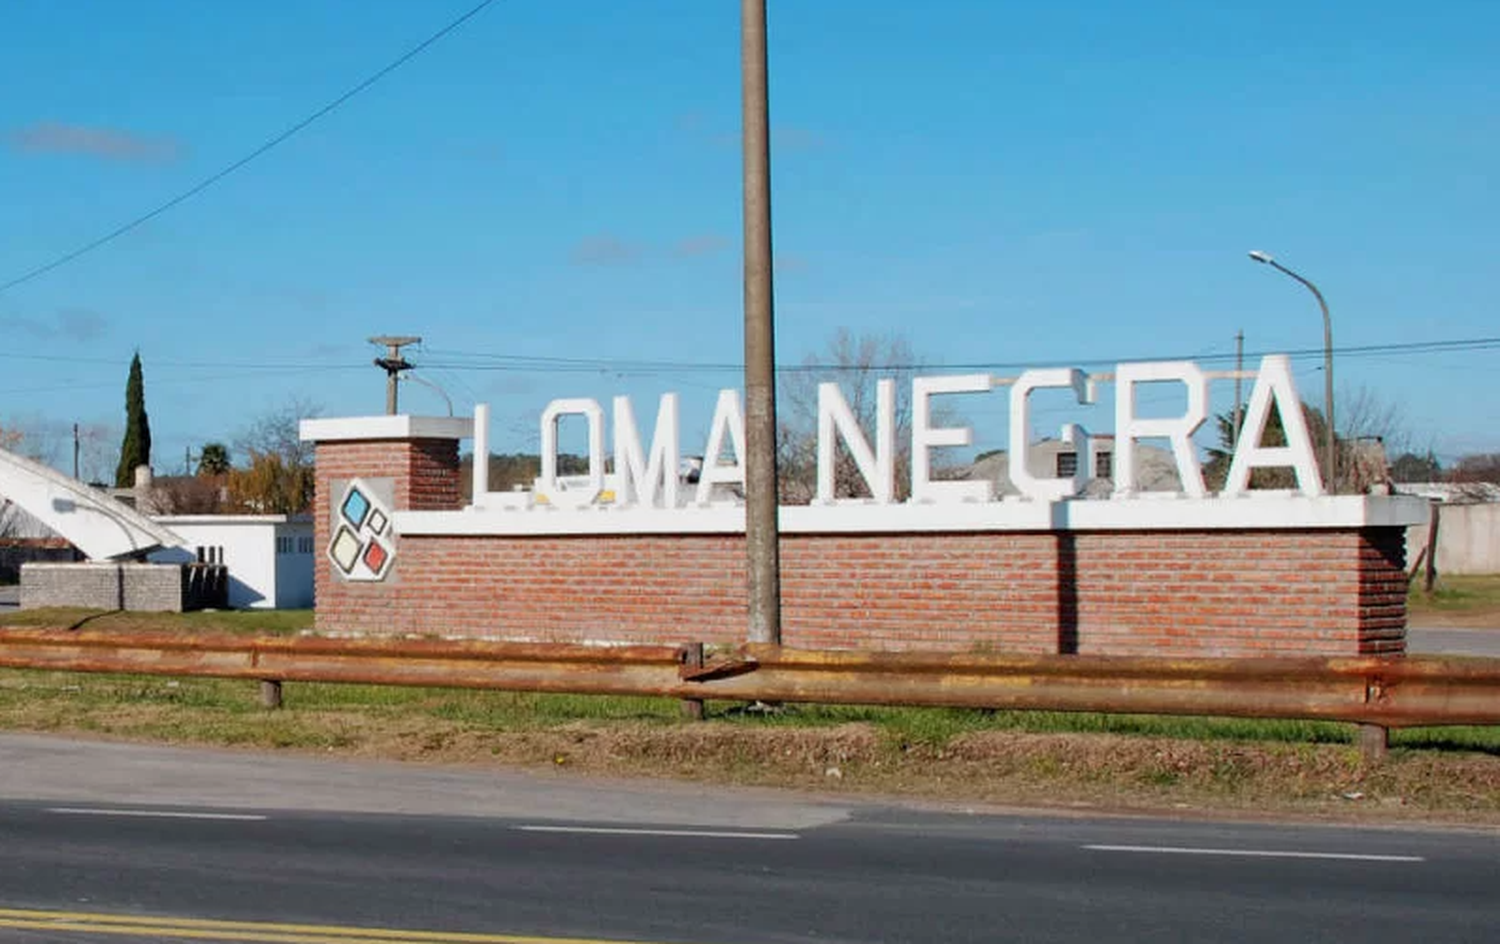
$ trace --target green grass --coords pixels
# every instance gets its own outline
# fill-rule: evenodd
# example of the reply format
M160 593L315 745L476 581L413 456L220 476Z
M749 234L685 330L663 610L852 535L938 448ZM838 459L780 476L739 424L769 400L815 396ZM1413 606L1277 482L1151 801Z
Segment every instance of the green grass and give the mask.
M1424 592L1420 575L1412 584L1408 599L1409 610L1414 613L1431 612L1458 613L1489 609L1500 610L1500 575L1481 575L1477 576L1440 576L1431 595Z
M313 610L217 610L182 613L148 613L55 607L11 611L3 616L3 625L14 627L74 627L105 631L183 633L225 633L259 635L289 635L312 629L314 622Z

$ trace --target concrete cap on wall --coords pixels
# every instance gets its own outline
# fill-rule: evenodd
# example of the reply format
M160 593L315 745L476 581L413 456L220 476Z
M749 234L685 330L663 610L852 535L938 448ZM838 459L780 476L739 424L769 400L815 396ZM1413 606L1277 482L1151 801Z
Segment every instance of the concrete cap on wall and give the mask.
M299 425L300 440L320 442L359 441L382 441L424 439L443 439L460 440L473 437L474 421L468 417L438 417L403 415L379 415L358 417L303 419Z

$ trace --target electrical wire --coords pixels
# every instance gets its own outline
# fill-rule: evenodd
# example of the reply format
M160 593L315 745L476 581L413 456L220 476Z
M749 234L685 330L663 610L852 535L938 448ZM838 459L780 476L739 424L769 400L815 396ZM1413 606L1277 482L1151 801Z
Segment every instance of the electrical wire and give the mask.
M493 4L497 0L482 1L383 67L300 121L260 145L249 153L151 210L110 231L86 244L0 284L0 294L59 268L113 241L178 206L254 161L337 109L387 76Z
M449 360L425 364L429 368L451 370L580 373L641 374L743 371L743 364L732 362L694 362L518 355L436 349L425 352L439 358L447 356ZM852 365L815 362L778 366L777 373L940 370L949 371L979 371L1020 370L1058 365L1061 361L993 361L952 364L914 363L867 364ZM1440 354L1500 350L1500 336L1345 346L1332 348L1332 354L1343 359L1397 355ZM1109 367L1124 363L1189 360L1207 363L1233 363L1236 354L1222 354L1108 358L1066 361L1067 366L1088 367ZM1283 354L1294 360L1307 360L1326 356L1322 347L1280 351L1247 352L1243 355L1247 363L1272 354Z

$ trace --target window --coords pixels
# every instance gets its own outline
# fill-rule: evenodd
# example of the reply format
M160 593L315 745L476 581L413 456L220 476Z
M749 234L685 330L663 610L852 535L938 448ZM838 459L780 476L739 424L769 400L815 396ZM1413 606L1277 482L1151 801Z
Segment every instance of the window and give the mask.
M314 543L314 538L307 536L297 537L297 553L309 555L313 553Z
M278 554L289 554L293 552L294 544L293 539L288 536L280 536L276 538L276 548Z
M1112 452L1101 451L1096 453L1094 465L1094 474L1096 478L1105 479L1112 479L1113 468L1112 465Z
M1055 478L1071 478L1076 475L1078 468L1078 457L1076 452L1059 452L1055 458Z

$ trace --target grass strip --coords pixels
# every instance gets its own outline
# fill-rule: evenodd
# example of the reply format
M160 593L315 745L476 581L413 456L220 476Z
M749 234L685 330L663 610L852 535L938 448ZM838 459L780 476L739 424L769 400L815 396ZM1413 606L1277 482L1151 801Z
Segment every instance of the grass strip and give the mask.
M1379 766L1366 765L1355 745L1352 725L1212 718L796 705L765 713L744 705L710 704L710 722L686 722L675 700L307 683L287 684L284 710L259 709L254 682L0 670L0 728L86 734L170 743L285 750L430 763L499 764L614 776L663 776L700 782L896 795L962 803L977 802L1138 810L1287 813L1344 818L1410 818L1500 824L1500 729L1464 727L1393 731L1391 758Z

